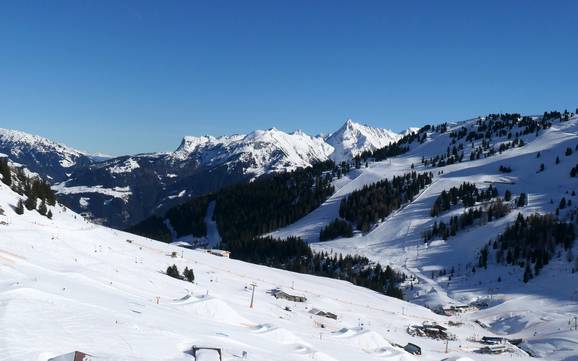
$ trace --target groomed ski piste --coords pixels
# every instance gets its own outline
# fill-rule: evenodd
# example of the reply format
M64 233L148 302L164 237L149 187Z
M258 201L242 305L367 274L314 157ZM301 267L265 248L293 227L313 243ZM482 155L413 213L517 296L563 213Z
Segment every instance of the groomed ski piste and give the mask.
M467 326L460 328L457 334L475 333L475 337L493 336L524 340L522 347L527 354L506 353L489 357L489 359L522 359L531 355L542 359L573 361L578 360L578 331L575 326L578 313L578 273L572 273L575 262L568 262L563 251L538 276L526 284L522 282L523 268L495 264L495 258L491 255L488 269L479 269L474 273L465 269L477 265L479 250L497 237L520 213L527 215L534 213L554 213L561 198L565 197L576 204L578 197L570 195L578 189L578 182L569 176L571 168L578 164L578 152L565 157L565 148L570 147L573 151L578 143L578 118L574 117L566 122L555 121L550 129L540 131L539 137L532 133L521 137L526 144L479 160L469 161L470 144L466 142L464 162L441 167L424 167L421 163L422 157L428 158L444 153L451 143L450 132L464 127L471 129L477 120L473 120L451 124L445 134L430 133L423 144L413 144L409 153L356 169L334 183L336 191L323 205L295 223L270 234L275 237L299 236L310 243L315 250L337 253L363 255L383 265L389 265L417 278L413 288L405 290L406 300L432 309L454 305L467 305L477 302L489 304L488 308L464 313L456 317ZM413 163L416 172L434 172L434 181L409 203L380 222L367 233L317 244L320 230L339 215L340 201L353 191L380 180L409 172ZM490 184L497 188L501 197L508 188L514 197L525 191L528 196L528 204L521 208L515 208L505 218L463 230L447 240L435 239L427 243L422 240L422 233L436 222L461 214L464 210L461 205L436 218L431 218L430 211L435 200L442 191L458 186L464 182L475 183L478 188L487 188ZM456 272L451 280L447 275L432 277L432 273L453 268ZM560 211L560 220L568 219L570 212L577 208L573 206ZM494 137L492 144L496 147L509 139ZM512 173L500 173L500 165L511 167ZM473 323L484 326L483 332L474 329ZM539 173L540 163L545 163L545 170ZM555 165L556 156L561 162ZM578 254L575 244L573 254ZM473 359L483 359L476 354Z

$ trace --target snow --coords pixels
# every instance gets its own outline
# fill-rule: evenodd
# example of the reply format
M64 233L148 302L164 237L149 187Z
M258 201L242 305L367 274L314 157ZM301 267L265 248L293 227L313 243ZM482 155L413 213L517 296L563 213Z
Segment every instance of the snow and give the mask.
M133 158L128 158L126 161L121 164L115 165L109 168L108 169L111 174L114 174L129 173L140 167L139 163Z
M52 189L56 192L60 194L79 194L96 193L111 196L115 198L118 198L126 202L132 194L129 186L122 187L106 188L102 185L88 186L67 186L68 181L65 181L52 186Z
M108 360L189 360L192 345L222 348L224 361L237 359L245 350L249 360L413 360L417 359L396 346L412 342L420 344L424 351L423 360L440 360L444 354L441 342L427 339L416 339L405 332L407 326L425 321L445 323L446 319L424 308L337 280L293 273L214 256L200 251L184 249L89 223L79 215L60 206L50 207L55 216L50 220L34 211L17 216L12 208L19 196L0 183L0 206L5 212L6 225L0 225L3 236L0 240L0 338L0 360L44 360L77 350ZM162 272L173 263L181 270L189 266L195 273L195 284L171 278ZM306 296L308 302L296 303L272 297L267 291L276 288ZM333 312L339 316L337 321L314 316L309 311L313 308ZM467 332L451 348L470 345ZM249 307L252 282L257 284L253 308ZM201 357L211 357L209 350ZM171 257L174 251L183 256Z
M184 137L178 149L170 155L175 159L182 160L192 158L197 159L203 165L217 165L226 164L231 166L240 162L244 165L244 173L258 176L265 173L290 171L302 167L308 167L315 163L332 159L340 161L349 159L366 150L373 150L385 146L402 136L386 129L374 128L349 121L327 138L319 136L310 136L300 130L290 133L273 128L265 130L257 130L245 135L235 135L218 137L208 136L195 137L191 136Z
M338 162L351 159L365 151L370 151L384 147L400 139L402 135L394 133L393 131L386 129L374 128L354 122L349 118L344 125L338 130L325 139L327 143L334 147L334 151L331 155L331 159Z
M90 198L88 197L82 197L79 199L79 203L81 207L86 208L90 203Z
M69 168L75 165L77 158L88 155L86 153L55 142L43 137L26 133L21 131L0 128L0 143L5 146L9 146L11 151L11 155L18 157L23 153L32 151L30 149L43 153L57 153L60 157L59 163L64 168Z
M572 200L572 208L561 211L560 218L565 220L578 201L571 193L576 190L576 180L569 176L570 169L578 163L578 152L569 156L564 155L567 146L573 150L578 143L578 117L566 122L556 122L550 129L541 131L537 138L534 133L523 137L526 145L481 160L469 161L469 144L466 144L464 162L440 168L424 168L421 164L422 155L428 158L445 152L450 141L449 134L429 134L426 143L416 145L406 154L381 162L374 163L334 182L338 190L321 206L295 223L271 233L275 237L299 236L312 243L313 249L336 253L364 255L375 261L392 266L417 278L413 290L406 290L406 295L411 302L434 308L451 304L465 305L476 300L492 300L490 308L462 315L457 318L467 324L479 319L488 325L489 329L478 329L470 325L468 329L478 337L482 335L498 335L525 340L522 348L539 357L550 360L574 359L578 354L578 331L572 330L572 320L578 313L578 273L571 273L574 262L568 263L563 252L560 258L548 265L540 275L526 284L521 281L523 269L496 265L492 255L489 269L466 273L466 265L477 265L477 252L513 222L520 211L524 214L554 212L561 197ZM366 234L317 244L320 229L338 216L339 202L351 192L373 182L409 172L413 163L417 171L434 171L434 182L410 203L392 214ZM515 210L502 219L461 231L446 241L437 240L425 245L421 239L421 233L435 222L462 213L463 208L457 207L437 218L431 218L429 212L434 201L441 192L466 181L484 189L492 183L502 195L507 188L516 196L523 192L528 193L529 205ZM452 280L447 277L432 276L432 271L453 268L457 271ZM498 172L499 165L512 166L512 172L505 174ZM494 145L503 142L506 138L493 138ZM456 126L471 126L474 121L467 121ZM515 357L523 357L523 351L515 350ZM545 171L537 172L541 163L545 163ZM574 246L573 254L578 254L578 247ZM558 155L561 164L554 164ZM479 355L469 357L479 359Z

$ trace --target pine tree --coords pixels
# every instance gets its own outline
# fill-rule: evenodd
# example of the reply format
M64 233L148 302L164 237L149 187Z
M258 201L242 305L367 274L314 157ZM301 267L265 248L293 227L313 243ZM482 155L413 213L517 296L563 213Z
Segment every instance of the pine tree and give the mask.
M18 215L22 215L24 212L24 204L22 200L20 198L15 209L15 211Z
M52 219L53 215L51 211L52 210L48 210L47 214L46 215L47 218Z
M6 158L2 158L1 160L0 158L0 173L2 176L2 182L7 185L10 186L12 185L12 178L11 171Z
M44 200L42 200L40 205L38 211L41 215L46 215L46 214L48 210L46 204Z
M182 278L176 265L172 264L174 265L168 267L166 271L166 274L171 277L179 279L183 279Z
M527 201L527 197L525 193L520 193L520 197L519 195L517 205L518 207L522 207L525 206Z
M29 194L25 202L24 203L25 207L29 210L33 210L36 209L37 203L36 197Z
M526 283L531 279L532 279L533 276L529 263L526 263L526 265L523 277L523 282Z
M193 270L188 268L189 267L185 267L184 271L183 272L183 277L189 282L194 282L195 278L195 276Z

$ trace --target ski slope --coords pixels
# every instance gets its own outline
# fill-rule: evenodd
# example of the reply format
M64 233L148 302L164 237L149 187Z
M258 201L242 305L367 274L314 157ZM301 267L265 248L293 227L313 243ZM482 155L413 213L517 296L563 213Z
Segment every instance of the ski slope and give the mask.
M0 360L30 360L45 361L52 357L78 350L106 360L195 360L190 351L193 346L222 348L223 360L237 360L246 352L248 360L417 360L398 346L411 342L421 345L424 353L419 359L432 360L467 354L478 360L492 359L471 353L476 345L466 339L475 332L485 332L478 325L469 322L466 329L449 329L459 337L450 343L447 355L444 342L410 336L405 331L408 326L428 321L447 325L448 319L421 306L390 298L369 290L341 281L287 272L211 255L202 251L183 249L89 223L80 216L60 206L53 207L54 218L50 220L34 211L19 216L12 210L19 196L0 183L0 206L3 211L0 222ZM186 267L193 268L196 278L194 283L173 279L163 273L173 263L182 271ZM305 303L297 303L274 298L268 291L278 288L308 298ZM309 313L313 308L335 313L339 319L334 320ZM253 282L256 286L253 309L249 307ZM203 351L197 359L213 359L211 352ZM527 358L520 351L519 358Z
M347 254L359 254L384 264L388 264L416 277L418 281L412 290L406 290L406 295L411 302L434 308L451 304L465 305L480 299L491 300L491 308L461 316L462 320L481 320L489 325L488 330L500 335L527 340L525 348L536 356L553 360L578 360L578 331L571 330L574 326L574 317L578 315L578 273L571 274L573 263L568 263L563 255L545 268L544 272L527 284L521 282L523 270L492 264L490 268L473 273L465 270L477 263L478 251L514 221L518 213L554 213L562 196L572 200L572 206L560 211L560 219L566 220L576 208L577 197L570 194L578 188L577 179L569 177L570 169L578 163L578 152L565 156L565 148L570 147L573 151L578 143L578 118L574 117L567 122L557 122L538 136L531 134L522 137L526 144L522 147L510 149L486 158L470 161L468 144L463 162L439 168L424 167L421 163L422 156L428 158L445 152L450 142L449 132L462 126L472 126L473 121L450 125L448 132L441 134L429 134L426 142L416 145L406 154L382 162L372 163L337 181L339 186L335 194L320 207L293 224L272 233L275 237L299 236L311 243L314 249ZM410 202L389 216L366 234L317 244L320 230L338 216L340 201L353 191L373 182L409 172L413 163L417 172L428 171L434 172L434 182ZM523 192L528 194L529 203L526 207L515 209L506 217L486 224L461 231L446 241L440 239L424 244L421 234L433 225L434 221L447 220L452 216L461 214L464 209L457 207L437 218L430 217L430 210L439 193L467 181L485 189L492 183L502 196L507 188L516 196ZM456 269L456 276L451 280L446 277L432 276L432 271ZM500 165L512 167L512 173L500 173ZM494 146L504 142L507 138L493 138ZM545 171L538 172L541 163L545 163ZM554 164L558 155L561 164Z

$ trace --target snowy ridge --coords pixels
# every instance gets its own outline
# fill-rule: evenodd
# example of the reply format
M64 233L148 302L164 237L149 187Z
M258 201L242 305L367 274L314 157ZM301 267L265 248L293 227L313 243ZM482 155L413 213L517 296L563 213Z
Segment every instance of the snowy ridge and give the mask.
M9 155L17 158L23 153L34 151L42 153L56 153L61 157L60 161L60 165L66 169L75 165L78 158L89 155L88 154L67 146L55 142L43 137L26 133L21 131L0 128L0 143L11 149Z
M374 128L356 123L349 119L340 129L326 138L310 136L300 130L290 133L273 128L266 130L257 130L246 135L237 135L218 137L209 136L195 137L189 136L185 137L176 151L171 154L176 159L182 160L192 157L204 163L216 164L220 162L225 163L231 163L237 161L244 163L246 172L258 175L270 172L291 170L301 167L308 167L317 162L332 159L337 161L348 160L365 151L378 149L398 140L402 135L386 129Z
M201 164L214 166L222 164L233 164L237 162L243 164L245 172L256 175L260 175L272 171L289 170L301 167L308 167L317 162L326 160L333 149L320 138L312 137L300 131L288 133L273 128L268 130L258 130L245 135L237 135L218 137L206 136L198 137L186 136L179 147L172 155L175 159L182 160L189 158L197 159Z

